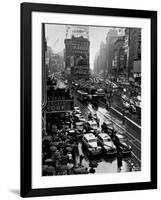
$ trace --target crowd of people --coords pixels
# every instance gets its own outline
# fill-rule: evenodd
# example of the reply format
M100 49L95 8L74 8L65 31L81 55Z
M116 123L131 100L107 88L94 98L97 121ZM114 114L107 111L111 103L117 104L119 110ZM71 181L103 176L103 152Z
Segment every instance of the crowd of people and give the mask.
M83 155L79 155L79 152L78 145L81 139L81 132L75 129L72 129L73 125L73 119L71 114L69 113L64 113L64 114L57 116L54 117L56 118L52 118L52 121L48 122L47 126L47 130L43 132L42 139L42 176L59 175L84 174L90 173L94 173L95 171L93 167L88 168L83 166L82 163Z

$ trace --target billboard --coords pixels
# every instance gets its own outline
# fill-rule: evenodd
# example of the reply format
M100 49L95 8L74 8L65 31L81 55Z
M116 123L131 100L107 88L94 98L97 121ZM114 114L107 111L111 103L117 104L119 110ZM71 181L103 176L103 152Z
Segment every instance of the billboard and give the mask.
M59 111L64 112L73 110L73 100L62 100L58 101L48 101L47 104L46 108L46 112L57 112Z

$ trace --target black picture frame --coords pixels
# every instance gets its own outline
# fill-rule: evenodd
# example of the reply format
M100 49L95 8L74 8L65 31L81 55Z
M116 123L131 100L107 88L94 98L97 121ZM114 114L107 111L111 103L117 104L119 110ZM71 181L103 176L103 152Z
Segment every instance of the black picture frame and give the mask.
M46 4L28 3L22 3L21 6L21 142L21 196L24 197L45 196L50 195L64 195L69 194L92 193L104 192L123 191L135 190L152 189L157 189L157 11L133 10L124 9L102 8L92 7L57 5ZM111 16L126 17L145 18L150 19L151 23L151 89L151 142L151 182L129 183L116 184L104 185L82 186L72 187L46 188L40 189L32 189L31 177L32 173L31 165L32 163L31 156L32 150L31 146L32 138L32 134L31 130L32 124L32 102L31 98L32 90L32 81L31 77L32 69L32 52L31 54L32 38L31 34L32 28L31 29L32 20L32 11L41 12L69 13L79 14L94 15Z

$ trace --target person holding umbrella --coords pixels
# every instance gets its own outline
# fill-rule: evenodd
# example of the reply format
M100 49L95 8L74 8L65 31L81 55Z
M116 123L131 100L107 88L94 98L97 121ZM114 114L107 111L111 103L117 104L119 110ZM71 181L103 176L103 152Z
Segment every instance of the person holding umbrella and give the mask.
M121 171L122 163L122 158L123 158L121 149L119 148L117 148L118 154L117 155L117 159L118 171L120 172Z
M82 153L80 156L80 165L81 167L82 163L84 156Z

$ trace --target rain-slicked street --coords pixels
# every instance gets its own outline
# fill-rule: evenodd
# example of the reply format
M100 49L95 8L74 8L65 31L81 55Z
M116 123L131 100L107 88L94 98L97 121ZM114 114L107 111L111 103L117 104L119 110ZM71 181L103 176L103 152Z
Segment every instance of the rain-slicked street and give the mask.
M116 173L139 171L142 169L141 146L141 58L140 45L141 33L139 28L114 28L66 25L43 24L43 40L43 62L44 66L43 71L42 114L42 176L83 174ZM136 47L130 40L135 40ZM97 36L97 40L94 36L93 35Z

